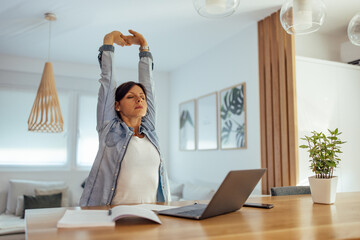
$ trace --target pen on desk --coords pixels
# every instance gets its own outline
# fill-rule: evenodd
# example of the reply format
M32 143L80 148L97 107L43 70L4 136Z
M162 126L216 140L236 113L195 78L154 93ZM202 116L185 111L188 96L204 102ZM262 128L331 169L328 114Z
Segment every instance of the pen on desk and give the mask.
M112 213L112 209L109 209L108 212L109 217Z

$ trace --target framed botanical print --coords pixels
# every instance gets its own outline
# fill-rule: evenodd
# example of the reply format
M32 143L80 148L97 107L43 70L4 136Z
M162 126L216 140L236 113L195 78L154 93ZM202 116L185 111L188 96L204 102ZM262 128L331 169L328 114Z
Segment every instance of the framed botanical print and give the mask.
M191 100L180 104L179 119L179 144L180 150L195 150L195 123L196 125L195 118L195 100Z
M242 83L229 88L225 89L220 92L220 143L221 149L239 149L247 147L246 124L246 87L245 83Z
M218 116L217 109L217 93L212 93L197 99L197 108L196 106L197 114L196 116L197 120L197 137L196 135L197 143L197 150L205 150L218 149L218 136L217 131L218 127L217 114Z

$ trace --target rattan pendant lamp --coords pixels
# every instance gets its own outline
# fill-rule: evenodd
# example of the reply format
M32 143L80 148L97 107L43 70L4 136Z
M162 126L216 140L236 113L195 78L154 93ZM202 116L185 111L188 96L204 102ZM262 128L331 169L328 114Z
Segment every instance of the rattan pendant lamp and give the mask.
M52 63L50 61L51 25L51 22L56 20L56 15L52 13L45 13L45 19L49 21L49 41L48 56L48 60L45 64L41 80L37 93L28 121L28 131L41 132L58 133L63 131L63 126L64 124L59 102L56 88L54 76Z

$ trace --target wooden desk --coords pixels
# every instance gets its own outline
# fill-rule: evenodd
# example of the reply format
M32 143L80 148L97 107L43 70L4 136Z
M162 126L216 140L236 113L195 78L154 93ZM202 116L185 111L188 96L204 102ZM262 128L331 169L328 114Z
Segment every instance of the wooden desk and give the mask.
M66 210L58 208L51 211L31 210L27 212L26 221L26 234L28 240L55 239L71 240L100 239L107 240L118 239L143 239L147 240L158 239L275 239L307 239L360 239L360 192L352 193L338 193L336 203L332 205L313 204L312 200L310 195L285 196L272 197L250 198L247 202L254 202L273 203L275 207L270 209L243 208L236 212L199 221L163 216L159 216L163 225L154 224L142 219L123 219L117 222L116 228L62 229L57 229L56 224ZM171 205L182 205L180 201Z

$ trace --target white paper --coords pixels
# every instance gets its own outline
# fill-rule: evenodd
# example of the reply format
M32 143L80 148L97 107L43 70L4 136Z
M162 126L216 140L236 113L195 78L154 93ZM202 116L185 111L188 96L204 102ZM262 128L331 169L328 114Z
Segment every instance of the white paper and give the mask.
M118 205L120 206L113 207L112 210L112 216L113 221L129 216L135 216L144 218L155 222L161 224L161 222L157 215L152 211L151 210L136 206L137 205L130 205L132 206L126 205Z
M157 223L161 224L161 222L157 215L152 211L152 208L155 208L156 205L144 205L146 206L132 205L121 205L111 208L111 215L109 215L109 210L67 210L62 218L58 221L57 226L59 228L68 228L91 227L114 227L117 220L121 218L132 217L138 217L147 219ZM171 208L171 206L166 206ZM160 208L156 208L159 210Z
M66 210L66 211L63 217L58 221L57 226L59 228L67 228L88 227L114 227L116 223L112 221L112 216L108 216L108 210Z
M180 206L171 206L165 205L149 204L138 204L140 205L135 205L136 207L140 207L146 209L156 211L165 210L178 207Z

